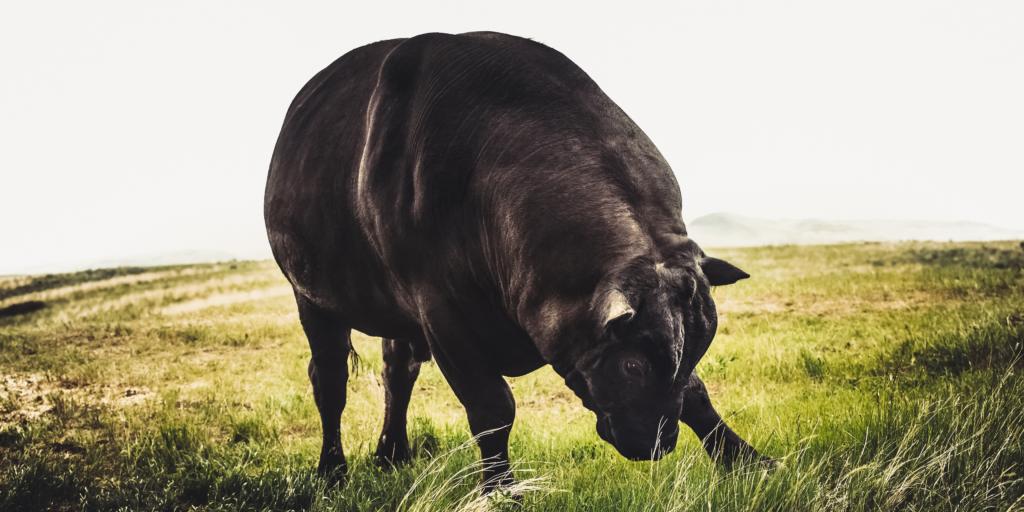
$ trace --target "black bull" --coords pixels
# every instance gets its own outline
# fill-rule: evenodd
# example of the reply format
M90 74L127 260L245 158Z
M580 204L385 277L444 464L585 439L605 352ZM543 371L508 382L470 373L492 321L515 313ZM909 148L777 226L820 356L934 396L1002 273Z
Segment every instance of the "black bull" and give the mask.
M420 365L432 357L465 408L483 457L496 461L485 474L491 485L508 483L508 436L516 414L513 396L503 376L521 376L549 363L588 408L597 414L597 433L628 459L657 459L676 445L679 419L695 431L712 457L758 456L757 452L729 429L712 407L704 386L693 370L713 339L718 319L709 290L749 276L727 262L709 257L685 234L679 187L667 162L643 132L582 70L562 54L535 41L494 33L432 34L371 44L347 53L310 80L290 105L273 155L265 196L265 220L275 258L293 287L302 325L313 353L309 369L324 436L318 471L338 477L346 471L339 426L345 403L351 328L383 339L386 415L376 454L381 463L401 462L410 456L406 431L407 408Z

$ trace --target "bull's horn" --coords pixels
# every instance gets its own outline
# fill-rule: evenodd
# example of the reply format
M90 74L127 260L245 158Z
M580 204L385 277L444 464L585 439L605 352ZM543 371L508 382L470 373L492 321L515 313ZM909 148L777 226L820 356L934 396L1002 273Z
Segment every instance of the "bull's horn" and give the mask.
M616 289L610 292L606 298L606 311L604 324L606 328L613 322L620 320L629 320L633 316L635 312L629 304L624 294Z

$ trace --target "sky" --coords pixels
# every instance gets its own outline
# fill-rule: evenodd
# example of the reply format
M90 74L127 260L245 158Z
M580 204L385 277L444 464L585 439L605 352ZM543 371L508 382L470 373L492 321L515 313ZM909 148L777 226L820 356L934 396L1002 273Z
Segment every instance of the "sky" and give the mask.
M270 158L288 103L309 78L340 55L370 42L432 32L499 31L532 38L559 50L579 65L636 121L671 163L682 189L684 222L718 210L764 218L969 220L1024 230L1024 2L876 1L741 2L556 2L343 2L61 2L23 1L0 2L0 272L51 262L105 258L183 249L220 250L242 255L267 251L261 202Z

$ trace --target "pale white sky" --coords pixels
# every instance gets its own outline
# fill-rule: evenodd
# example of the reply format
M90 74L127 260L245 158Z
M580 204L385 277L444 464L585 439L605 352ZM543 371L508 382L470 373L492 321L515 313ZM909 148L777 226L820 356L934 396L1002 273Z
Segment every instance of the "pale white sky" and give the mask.
M507 2L499 6L485 2L335 2L49 2L24 0L0 3L0 272L45 263L180 249L216 249L242 254L266 248L261 200L269 161L286 108L301 85L338 56L368 42L430 32L500 31L536 39L556 48L580 65L645 131L670 161L682 186L685 221L716 210L768 218L971 220L1024 230L1024 2L871 1L827 2Z

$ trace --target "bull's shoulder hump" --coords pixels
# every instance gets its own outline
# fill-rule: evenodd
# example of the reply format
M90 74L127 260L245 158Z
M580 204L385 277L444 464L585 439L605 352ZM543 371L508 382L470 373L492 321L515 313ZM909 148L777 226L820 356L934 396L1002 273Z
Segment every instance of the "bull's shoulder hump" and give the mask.
M593 81L581 68L560 52L534 40L495 32L471 32L462 34L426 33L401 41L389 51L381 66L379 86L398 92L413 93L414 89L428 97L442 93L458 83L479 90L486 90L503 85L524 88L528 85L558 83L562 91L593 85Z
M344 54L313 76L302 88L293 100L288 110L288 116L292 115L298 110L314 95L330 94L342 88L339 83L361 79L368 80L375 80L381 65L392 50L408 39L403 38L374 42L352 50Z

